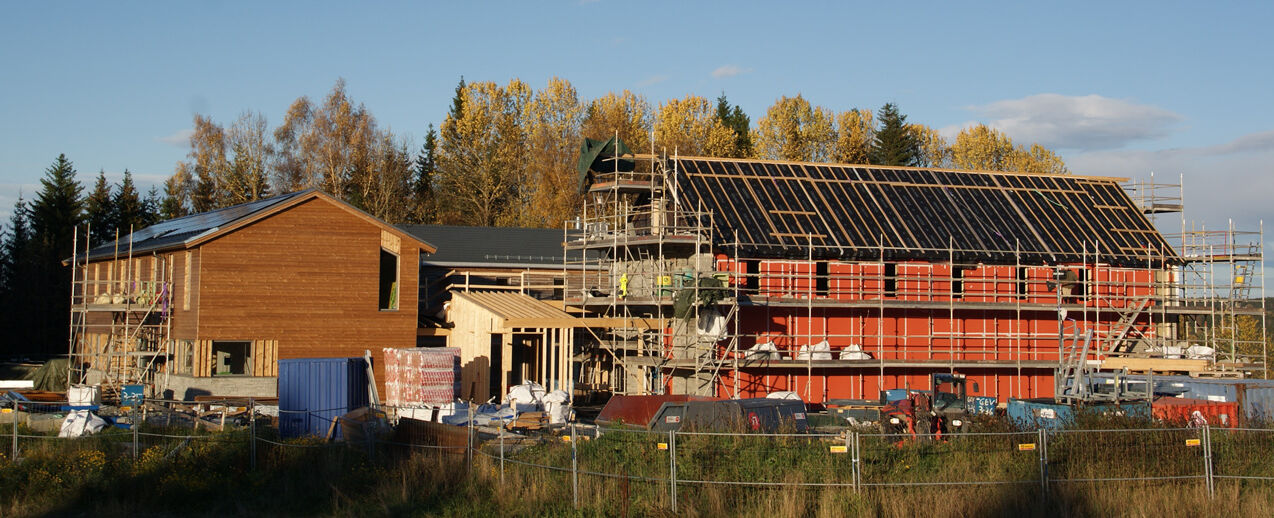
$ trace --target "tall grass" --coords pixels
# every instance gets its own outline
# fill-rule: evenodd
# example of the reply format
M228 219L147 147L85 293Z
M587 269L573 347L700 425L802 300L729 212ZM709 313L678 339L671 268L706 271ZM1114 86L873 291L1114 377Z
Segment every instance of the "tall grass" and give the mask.
M1062 479L1197 476L1202 473L1202 448L1184 443L1199 433L1192 430L1135 430L1148 423L1088 422L1103 431L1069 432L1049 436L1048 492L1040 490L1038 451L1021 451L1017 446L1038 436L1000 427L1001 435L951 437L945 441L900 442L898 437L860 436L862 481L867 484L979 481L979 485L868 486L857 492L846 485L809 487L798 484L849 484L853 479L852 455L832 450L846 443L844 436L737 436L678 434L673 445L667 434L610 430L596 437L584 432L574 444L579 475L579 509L573 505L572 445L558 437L506 442L501 476L499 441L487 441L468 463L464 455L384 443L374 448L288 440L286 448L258 441L255 461L245 433L205 434L192 438L153 436L161 430L144 429L134 456L132 433L119 430L80 440L22 439L20 460L0 459L0 516L128 515L417 516L748 516L771 518L793 516L1127 516L1274 515L1274 482L1217 479L1216 497L1210 500L1200 478L1107 482L1075 482ZM1273 476L1274 433L1212 430L1213 469L1218 474ZM668 478L673 461L677 466L676 511ZM557 471L517 463L553 465ZM742 481L761 482L765 485L723 484Z

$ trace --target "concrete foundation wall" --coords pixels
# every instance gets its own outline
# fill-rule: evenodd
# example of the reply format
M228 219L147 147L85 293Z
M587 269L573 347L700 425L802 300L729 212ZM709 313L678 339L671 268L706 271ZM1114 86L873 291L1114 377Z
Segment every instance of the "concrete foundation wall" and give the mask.
M159 375L157 382L157 390L161 398L181 400L192 400L197 396L207 396L270 397L277 397L277 377L232 376L212 377L197 377L177 375Z

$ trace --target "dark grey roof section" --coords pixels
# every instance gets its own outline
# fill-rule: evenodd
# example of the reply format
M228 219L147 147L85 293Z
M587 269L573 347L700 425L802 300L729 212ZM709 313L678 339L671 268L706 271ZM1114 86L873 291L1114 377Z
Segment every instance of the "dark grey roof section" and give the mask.
M563 231L558 229L496 227L479 227L448 225L398 225L398 228L436 246L437 252L430 255L421 254L421 263L427 265L450 266L559 267L563 266ZM579 254L572 250L572 255Z
M315 189L308 189L233 206L165 221L133 232L131 236L123 235L118 240L118 254L128 254L130 244L133 255L179 247L186 242L197 238L294 198L308 194ZM88 253L88 260L95 260L112 257L117 253L116 242L112 241L92 249Z

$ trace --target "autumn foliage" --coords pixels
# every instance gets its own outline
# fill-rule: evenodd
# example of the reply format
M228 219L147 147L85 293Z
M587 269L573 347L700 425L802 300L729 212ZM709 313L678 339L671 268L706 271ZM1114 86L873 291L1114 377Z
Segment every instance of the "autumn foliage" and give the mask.
M854 109L837 113L798 96L778 98L753 125L750 118L722 95L714 102L697 94L653 104L643 96L626 90L583 100L568 80L553 77L539 90L517 78L504 83L460 81L447 116L435 134L431 125L424 147L413 157L405 140L380 127L370 111L349 97L344 82L339 80L321 103L300 96L288 109L282 122L271 131L263 115L247 112L226 127L202 115L195 115L187 160L180 161L165 186L164 216L172 217L250 201L278 193L313 187L323 189L387 221L535 227L556 227L575 216L581 202L575 165L582 137L601 139L617 136L636 152L693 156L744 157L781 160L1052 173L1067 173L1061 157L1040 145L1017 145L1005 134L981 124L964 129L951 139L923 124L909 123L892 102L878 110Z

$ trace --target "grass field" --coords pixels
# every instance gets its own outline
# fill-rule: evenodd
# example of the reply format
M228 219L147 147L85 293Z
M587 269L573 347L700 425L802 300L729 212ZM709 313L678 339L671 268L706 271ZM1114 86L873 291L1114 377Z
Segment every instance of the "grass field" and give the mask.
M1274 481L1217 480L1215 498L1210 499L1199 476L1203 471L1203 448L1184 443L1199 431L1137 428L1147 424L1106 421L1096 424L1110 432L1073 432L1051 436L1048 444L1050 489L1041 492L1038 451L1022 451L1017 446L1036 434L980 436L898 446L889 438L860 436L862 483L978 481L979 485L870 487L857 493L850 487L800 487L801 483L848 483L853 480L852 455L832 451L844 438L680 435L669 449L660 449L668 435L631 432L608 433L576 441L580 507L572 505L571 444L556 437L532 443L508 444L502 483L497 442L486 442L469 464L464 455L382 444L373 449L293 440L287 448L257 441L256 469L252 469L253 450L244 431L186 438L151 436L189 432L145 429L134 459L131 433L121 430L77 441L22 438L20 462L9 462L7 441L0 464L0 516L260 516L753 516L769 518L792 516L1195 516L1274 515ZM1218 474L1274 476L1274 434L1212 431L1213 470ZM673 512L668 481L672 449L677 463L677 509ZM1196 477L1192 478L1111 482L1066 482L1075 478ZM744 480L771 484L761 487L705 483ZM557 466L558 470L521 465L514 461ZM630 478L599 477L589 472L623 475Z

